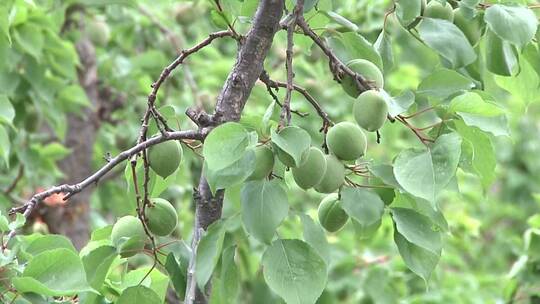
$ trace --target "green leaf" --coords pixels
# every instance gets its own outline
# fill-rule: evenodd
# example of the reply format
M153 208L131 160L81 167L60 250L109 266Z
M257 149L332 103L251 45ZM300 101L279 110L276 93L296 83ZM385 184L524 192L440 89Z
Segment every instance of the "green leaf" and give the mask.
M362 224L357 221L353 218L351 222L352 222L355 233L355 236L359 238L360 239L367 239L373 237L374 235L378 230L382 223L382 221L380 220L368 225Z
M442 244L440 232L433 229L434 226L431 220L427 217L411 209L405 208L392 208L392 218L396 226L397 231L408 241L433 253L439 253L442 247Z
M330 11L328 12L322 12L328 17L335 22L350 30L350 31L354 32L358 31L358 26L351 21L346 18L335 12Z
M83 265L78 255L69 249L61 248L43 252L32 259L27 265L23 272L21 277L17 277L12 280L13 284L18 291L22 293L31 292L48 296L63 296L74 295L80 292L89 291L90 287L87 283Z
M11 103L6 95L0 94L0 122L4 121L5 122L9 124L13 123L13 119L15 116L15 111Z
M141 285L150 288L158 297L162 304L165 299L166 294L169 283L169 277L160 271L156 268L151 269L151 266L145 266L129 271L123 278L121 288L126 289L130 287Z
M427 283L440 258L440 253L434 253L414 244L410 242L396 230L394 233L394 241L398 248L400 254L408 268L423 279Z
M271 133L272 142L283 151L293 158L296 164L300 166L303 156L309 148L311 144L311 139L310 135L306 131L301 128L294 126L290 126L283 129L277 134L273 129Z
M210 278L220 258L223 245L223 241L225 236L225 221L221 220L211 224L199 243L197 248L196 263L195 269L197 274L196 278L199 288L204 288L204 287Z
M379 164L375 165L370 165L369 167L369 171L375 176L382 180L383 183L390 186L400 189L401 189L401 187L396 179L393 171L393 167L391 165L383 164Z
M171 282L179 298L183 299L185 295L186 284L187 282L186 273L183 272L179 261L176 260L175 256L172 252L167 255L165 264L165 268L169 276Z
M423 198L433 203L441 190L445 188L455 174L460 157L461 151L461 139L457 133L450 133L440 136L431 148L427 150L410 149L404 150L398 155L394 162L394 174L396 179L403 188L408 192L418 197Z
M287 194L280 184L278 180L274 179L269 181L264 180L256 181L251 181L244 184L241 191L242 219L246 230L258 240L265 243L271 242L276 230L288 213L289 208Z
M401 23L405 25L411 24L416 18L420 16L421 12L421 0L400 0L395 2L396 8L396 14Z
M391 41L389 34L383 29L379 35L373 46L379 54L381 58L382 62L383 68L384 73L388 73L392 69L394 65L394 58Z
M494 4L486 9L484 19L489 29L495 33L504 40L508 41L522 48L532 40L537 30L538 25L538 21L536 16L532 10L526 7L510 6L498 4Z
M519 111L523 112L529 104L540 101L540 77L534 70L530 63L525 60L521 60L519 64L520 66L520 71L514 77L509 77L495 76L495 82L502 88L510 93L509 97L511 102L519 105Z
M347 213L347 214L363 226L368 226L380 220L384 211L384 203L377 194L366 189L345 187L341 191L341 204L343 208Z
M467 126L477 127L483 131L488 132L496 136L508 136L509 134L508 122L506 116L502 115L491 117L486 117L478 115L471 114L465 113L459 113L459 114Z
M493 146L489 137L489 136L474 127L467 126L461 121L455 121L455 126L457 131L464 140L463 144L468 144L472 147L468 158L470 161L470 165L474 171L480 178L483 186L486 188L494 181L496 175L495 174L496 160Z
M499 107L491 103L484 101L482 97L478 94L473 92L467 92L463 94L455 97L451 101L448 111L451 113L460 112L478 115L483 116L496 116L501 115L505 113L505 111Z
M329 44L332 49L338 50L336 53L342 62L346 63L354 59L365 59L375 64L382 70L383 66L381 57L373 45L369 41L359 34L354 32L348 32L333 36L328 39Z
M22 214L17 212L15 220L9 223L8 226L10 230L16 230L22 227L23 227L26 222L26 217Z
M203 155L208 166L208 169L215 171L228 167L240 160L244 156L246 149L251 145L251 139L249 134L241 124L234 122L227 122L217 127L210 132L206 138L203 149Z
M505 76L511 76L518 62L518 55L514 47L508 42L503 40L490 30L487 30L485 35L486 45L485 49L486 55L486 66L489 71L495 74Z
M4 158L5 163L9 168L9 159L11 144L9 139L9 135L4 127L0 125L0 156Z
M279 239L272 243L265 252L262 258L263 273L265 280L269 287L289 304L314 304L321 294L326 284L327 278L327 266L323 259L315 252L313 248L304 242L299 240L283 240Z
M104 245L93 249L86 254L81 256L82 261L86 272L86 277L90 285L96 290L100 290L102 286L110 267L114 260L118 255L115 247L107 245Z
M303 226L303 232L304 240L317 251L320 256L326 261L328 266L330 262L330 248L326 236L326 234L321 226L314 221L309 215L301 213L300 216Z
M255 155L254 151L250 149L244 154L242 158L227 167L216 170L210 170L210 169L205 161L203 171L206 178L213 193L214 193L219 189L225 189L240 184L249 177L255 168Z
M398 96L393 97L389 95L386 91L381 89L380 92L388 106L388 112L390 116L394 117L407 111L414 102L415 100L415 95L409 90L404 91Z
M474 85L472 80L452 70L446 69L439 69L423 79L418 88L417 94L422 94L435 97L441 99L445 99L454 94L460 92L470 90Z
M121 295L118 299L116 303L119 304L161 304L162 302L157 294L151 289L144 286L141 285L137 286L130 287L124 290Z
M238 268L235 262L235 255L236 247L232 246L224 250L222 255L221 262L220 280L221 288L221 296L225 303L238 303L237 299L240 288L240 276Z
M20 46L23 50L33 57L39 62L41 58L42 52L44 45L44 36L40 27L36 25L31 23L26 22L16 27L14 31L14 39Z
M11 38L9 30L10 25L8 15L9 15L8 8L3 6L0 6L0 33L2 33L7 39L9 44L11 45Z
M24 250L28 253L36 257L40 253L55 249L67 249L75 253L77 252L71 241L64 236L52 234L46 235L41 235L33 239L29 242L28 247Z
M422 40L429 46L450 62L453 68L463 67L472 63L476 60L477 56L469 42L461 30L451 22L441 19L423 18L418 27L419 34Z

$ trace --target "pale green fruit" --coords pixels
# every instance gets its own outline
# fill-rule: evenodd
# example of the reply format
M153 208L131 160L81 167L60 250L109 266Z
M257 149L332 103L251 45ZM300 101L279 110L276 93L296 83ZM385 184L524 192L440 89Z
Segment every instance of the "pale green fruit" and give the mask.
M248 180L260 180L266 178L272 171L274 164L274 156L271 148L265 145L261 145L254 148L255 156L255 169L252 173L248 178Z
M109 42L111 34L109 26L104 21L98 20L87 22L86 26L86 30L89 38L95 45L103 47Z
M342 208L337 193L332 193L325 197L321 202L318 209L318 218L321 225L324 229L330 232L335 232L342 228L346 223L349 217L346 212Z
M356 124L349 122L342 122L333 126L328 132L326 139L329 150L341 160L356 160L365 154L367 145L367 141L363 131Z
M297 185L303 189L308 189L320 183L326 171L326 159L322 151L314 147L310 147L306 161L300 166L292 169L292 173L295 181Z
M369 61L364 59L355 59L347 63L347 66L352 70L358 74L362 76L368 81L372 82L377 88L383 88L384 84L384 80L383 75L379 68L376 65ZM351 76L345 75L342 80L341 84L345 92L352 97L356 98L360 93L355 81Z
M431 18L448 20L448 21L452 22L454 18L454 12L451 5L447 2L446 2L444 6L438 1L436 0L431 0L427 5L424 11L424 12L423 16Z
M335 191L344 183L345 175L345 168L343 164L339 160L336 156L332 155L325 155L327 165L325 174L319 184L314 187L315 190L321 193L330 193Z
M152 205L146 207L145 213L147 221L147 226L151 233L158 236L166 236L173 232L177 225L178 221L177 213L175 209L170 202L164 199L158 198L151 199Z
M464 14L462 10L458 9L454 9L454 23L464 34L472 46L476 45L480 39L482 34L482 21L480 16L478 15L471 19L467 19Z
M149 148L148 155L149 162L150 166L155 173L164 178L168 177L170 175L176 171L180 164L182 157L183 151L181 146L178 142L174 140L170 140L153 146Z
M122 257L126 257L133 256L144 248L144 241L147 237L142 224L139 219L133 216L126 216L119 218L112 228L111 236L111 240L114 246L118 247Z
M388 113L388 107L382 95L378 91L372 90L368 90L361 94L354 103L353 108L353 114L358 125L368 131L373 132L381 128L386 120Z

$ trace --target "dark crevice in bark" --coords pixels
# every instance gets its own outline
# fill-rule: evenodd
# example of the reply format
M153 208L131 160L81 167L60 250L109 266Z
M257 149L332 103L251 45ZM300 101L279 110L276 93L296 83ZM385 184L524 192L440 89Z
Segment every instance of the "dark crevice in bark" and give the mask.
M255 15L252 29L248 33L240 46L236 62L226 81L222 90L218 97L213 120L216 125L230 121L238 121L254 85L263 70L264 61L272 44L274 35L279 28L279 24L284 8L284 0L262 0ZM202 228L206 230L209 225L221 218L224 191L220 190L212 195L205 177L201 176L199 185L194 195L194 199L196 206L196 220L193 237L192 248L196 249ZM196 288L195 277L190 277L188 281L185 303L208 303L205 295ZM189 271L194 272L194 263L193 258ZM209 285L204 292L208 294L210 290Z

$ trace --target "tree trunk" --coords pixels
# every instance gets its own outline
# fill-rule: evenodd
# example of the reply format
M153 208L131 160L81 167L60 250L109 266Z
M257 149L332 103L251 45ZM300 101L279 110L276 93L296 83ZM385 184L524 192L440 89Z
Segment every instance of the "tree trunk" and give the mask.
M66 158L59 162L58 166L64 174L66 181L76 181L81 180L93 173L92 169L93 147L98 127L98 117L92 108L88 107L77 113L69 113L67 120L67 132L64 145L73 151ZM77 249L81 248L89 241L89 200L92 190L88 188L70 199L70 203L65 205L48 207L44 214L44 219L49 228L50 232L64 235L69 238ZM82 65L78 71L79 83L85 91L88 98L95 109L99 104L99 91L96 60L94 47L88 39L84 37L75 45Z
M284 8L284 0L262 0L255 15L253 26L240 47L235 65L230 73L218 98L213 118L215 125L230 121L238 121L253 87L263 70L263 63L272 44L274 35L279 28L279 24ZM187 286L185 303L206 303L210 290L209 286L205 291L206 295L197 290L195 281L195 262L196 250L202 229L206 230L210 224L221 218L224 190L218 190L215 196L212 195L205 177L201 175L200 183L194 195L194 200L196 207L196 218L192 242L193 256L190 263Z

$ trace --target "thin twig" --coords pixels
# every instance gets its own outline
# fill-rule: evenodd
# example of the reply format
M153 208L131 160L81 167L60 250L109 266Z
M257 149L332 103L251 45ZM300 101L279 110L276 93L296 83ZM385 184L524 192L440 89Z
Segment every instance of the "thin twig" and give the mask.
M286 70L287 74L286 93L283 103L282 109L280 117L280 126L282 127L290 124L291 116L291 110L290 105L291 97L293 89L293 80L294 76L293 65L294 32L294 30L297 24L297 21L303 13L304 0L297 0L296 6L295 6L292 19L290 23L287 28L287 38L286 61Z
M323 120L326 123L330 126L334 125L334 122L330 119L328 114L323 110L321 106L313 96L304 88L293 83L293 89L303 95L306 99L313 107L317 112L318 114ZM259 79L268 86L274 88L280 88L278 87L286 88L287 84L284 82L277 81L270 79L268 73L264 70Z
M4 190L4 194L7 195L9 195L16 187L19 181L20 181L24 174L24 165L21 164L19 167L18 172L15 178L9 186Z
M131 148L122 152L112 159L104 166L90 176L78 183L74 184L65 184L53 187L45 191L34 194L24 205L12 208L9 212L10 215L17 213L21 213L27 218L35 207L44 199L54 194L64 194L63 200L67 200L74 195L91 185L98 182L104 175L125 160L152 146L169 140L192 139L202 140L208 132L207 128L199 131L188 130L190 131L182 131L168 132L158 135L138 144ZM2 245L2 250L6 249L9 241L16 233L16 230L11 230L8 234L5 241Z

